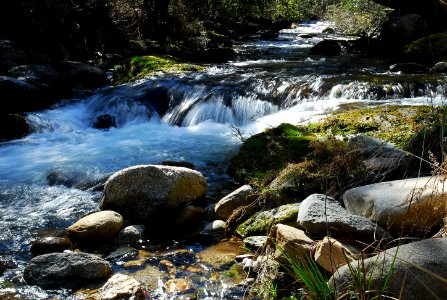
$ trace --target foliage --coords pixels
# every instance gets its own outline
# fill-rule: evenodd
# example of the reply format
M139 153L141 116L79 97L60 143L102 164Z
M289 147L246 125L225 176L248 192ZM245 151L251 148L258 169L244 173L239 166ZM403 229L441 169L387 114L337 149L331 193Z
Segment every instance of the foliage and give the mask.
M374 33L377 29L386 19L386 12L385 7L370 0L342 0L328 7L324 17L328 20L334 22L337 29L342 32L350 34L363 34L370 35Z
M283 251L283 254L286 258L289 264L284 266L291 274L303 287L307 293L310 299L319 299L323 300L336 299L336 291L328 283L328 278L325 272L320 269L314 260L307 255L303 256L292 257L289 253Z

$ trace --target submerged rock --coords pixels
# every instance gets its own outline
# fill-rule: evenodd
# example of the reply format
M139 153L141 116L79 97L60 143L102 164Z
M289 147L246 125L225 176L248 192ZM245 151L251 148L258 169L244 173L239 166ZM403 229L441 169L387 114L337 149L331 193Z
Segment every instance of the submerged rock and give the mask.
M27 283L31 285L37 285L43 288L48 289L66 288L73 289L78 287L84 284L88 284L106 278L112 274L112 270L108 262L95 255L86 253L52 253L38 256L32 259L26 267L24 271L24 278Z
M72 244L70 240L66 237L53 237L52 236L48 237L40 238L32 242L30 250L31 254L35 256L45 254L57 252L63 252L72 248Z
M310 50L309 55L315 55L332 56L341 55L342 49L338 42L333 40L324 40L313 46Z

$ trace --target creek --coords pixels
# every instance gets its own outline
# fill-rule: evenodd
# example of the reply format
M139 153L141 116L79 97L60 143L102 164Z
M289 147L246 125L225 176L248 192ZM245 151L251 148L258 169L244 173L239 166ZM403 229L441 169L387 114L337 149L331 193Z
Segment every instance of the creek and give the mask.
M160 74L132 83L101 89L88 98L66 100L48 110L26 114L34 133L22 139L0 143L0 258L5 261L12 261L16 268L6 270L0 278L0 298L8 293L17 293L28 299L46 299L53 297L64 299L77 299L66 291L47 291L25 285L22 278L23 269L31 258L29 251L32 240L50 231L67 227L88 212L97 208L101 192L91 188L75 188L69 184L50 185L47 176L51 174L64 174L75 181L96 182L125 167L141 164L159 164L166 160L191 162L207 177L209 184L209 196L218 200L231 182L225 172L229 159L236 153L241 143L238 133L248 136L284 122L296 124L318 119L322 114L341 108L345 105L422 104L441 104L445 98L447 87L446 78L429 74L407 75L388 72L390 62L352 54L330 57L308 56L309 49L324 38L348 39L339 35L322 33L330 24L322 22L302 23L297 28L282 30L277 39L268 41L252 40L235 43L238 59L222 64L208 65L207 71L173 76ZM197 285L198 299L240 299L245 290L241 288L228 288L232 285L224 280L211 280L216 269L197 261L194 255L208 244L203 240L195 239L164 244L162 249L187 250L188 254L168 256L186 270L188 266L199 266L201 271L197 273L178 272L177 277L189 277ZM93 128L96 117L106 114L114 116L116 127L105 130ZM155 299L171 299L161 288L162 282L151 295ZM112 261L116 270L123 270L121 261ZM151 261L155 266L164 255Z

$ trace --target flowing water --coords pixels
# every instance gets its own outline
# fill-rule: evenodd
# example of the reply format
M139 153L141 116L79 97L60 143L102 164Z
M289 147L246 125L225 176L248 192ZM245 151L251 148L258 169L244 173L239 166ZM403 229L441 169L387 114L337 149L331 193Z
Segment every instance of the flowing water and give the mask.
M238 58L225 64L209 65L207 71L175 76L159 75L129 84L105 88L88 98L67 100L48 110L28 114L27 119L32 125L34 133L22 139L0 144L0 258L4 261L11 261L17 266L6 271L0 279L0 295L7 293L19 293L31 299L47 299L50 295L66 299L71 298L61 290L49 293L34 287L28 287L22 280L22 270L31 257L29 251L32 240L47 230L66 227L90 210L97 208L100 192L89 188L79 189L62 185L49 185L47 175L57 173L92 182L103 179L115 171L137 164L158 164L166 160L192 162L207 178L210 185L209 194L217 197L221 189L230 181L225 172L226 165L241 143L234 129L248 136L284 122L300 123L315 119L322 113L334 110L344 104L356 103L371 105L392 103L403 104L439 104L445 99L447 87L446 78L429 74L405 75L388 72L389 62L350 54L336 57L308 56L309 49L324 38L344 38L333 34L321 33L329 24L322 22L301 24L295 29L282 30L277 40L267 41L254 40L235 44ZM226 288L229 284L221 280L207 281L213 271L212 267L202 265L201 287L197 288L201 299L237 299L241 297L240 292ZM108 114L114 116L116 127L105 130L92 128L97 116ZM174 249L187 248L193 254L181 264L194 262L194 253L204 248L200 241L176 243ZM157 299L170 298L158 289L152 296Z

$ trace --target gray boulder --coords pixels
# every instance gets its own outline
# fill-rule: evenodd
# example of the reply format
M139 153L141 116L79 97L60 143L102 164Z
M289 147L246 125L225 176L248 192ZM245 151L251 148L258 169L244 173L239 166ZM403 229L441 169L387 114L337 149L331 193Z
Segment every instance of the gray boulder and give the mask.
M308 234L316 236L326 236L328 230L332 236L337 236L346 238L350 238L366 242L383 239L388 239L392 237L382 228L368 219L351 213L341 206L339 202L328 196L320 194L313 194L308 197L300 204L300 208L298 214L298 222L301 227L305 229Z
M95 255L86 253L53 253L38 256L32 259L26 267L24 271L24 278L27 283L31 285L37 285L46 289L65 288L73 289L85 284L87 284L104 279L112 274L112 270L108 262L101 258Z
M124 244L128 244L133 245L138 244L144 238L145 226L141 225L132 225L124 228L119 232L118 239L118 243L122 245Z
M430 70L431 72L436 73L447 73L447 62L437 62Z
M82 88L98 88L103 86L107 84L107 76L105 72L96 66L74 61L64 61L54 66L57 72L62 75L67 82L71 85L78 86Z
M388 229L393 234L400 235L415 231L425 233L435 226L441 225L447 211L445 201L447 184L438 177L422 177L378 183L355 188L346 191L343 196L343 201L346 208L350 212L364 217L372 221L376 222L381 226Z
M118 212L127 220L134 224L145 224L154 223L158 220L162 220L167 218L173 210L176 210L187 203L204 195L207 188L207 184L206 180L201 173L193 170L181 167L162 166L154 165L138 165L121 170L112 175L105 184L103 196L99 207L103 210L113 210Z
M374 292L382 287L386 276L390 274L390 279L386 291L391 298L406 300L427 299L445 299L447 292L447 286L446 282L447 274L447 238L440 239L429 239L416 242L398 247L391 248L383 252L376 256L361 261L355 261L350 264L351 270L347 265L339 268L329 281L330 284L336 288L338 292L343 293L353 281L353 273L357 278L357 271L361 273L363 278L371 279L369 293L374 297Z
M21 65L12 68L8 70L10 76L15 78L32 76L38 78L51 84L56 82L60 80L60 75L52 68L48 66L40 65Z

